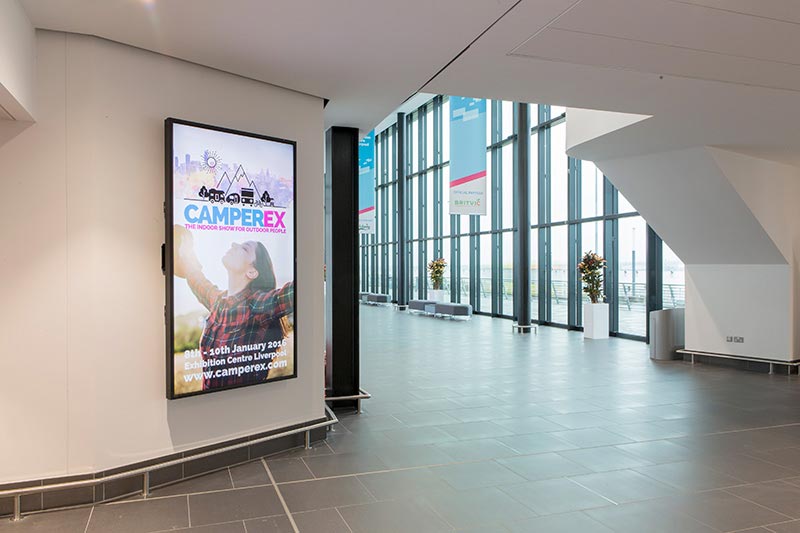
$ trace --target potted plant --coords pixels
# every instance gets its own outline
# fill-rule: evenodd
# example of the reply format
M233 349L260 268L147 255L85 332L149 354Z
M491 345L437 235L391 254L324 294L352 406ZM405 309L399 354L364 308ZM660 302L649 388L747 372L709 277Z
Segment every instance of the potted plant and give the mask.
M447 264L444 258L439 258L433 260L428 263L428 267L429 278L433 288L427 292L429 292L429 299L441 302L446 300L446 292L443 288L443 284L444 274Z
M603 301L604 297L602 293L603 278L606 265L606 260L598 254L591 251L585 253L578 265L578 269L584 286L583 290L589 297L590 301L583 304L583 316L584 338L600 339L609 337L609 313L608 304Z

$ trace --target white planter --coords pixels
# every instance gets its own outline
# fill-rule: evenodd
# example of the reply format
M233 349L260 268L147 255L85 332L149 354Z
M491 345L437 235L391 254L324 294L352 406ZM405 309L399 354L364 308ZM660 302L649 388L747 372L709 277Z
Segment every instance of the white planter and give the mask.
M596 304L588 303L583 303L583 316L584 338L595 339L604 339L609 337L609 307L607 303L600 303Z
M439 302L444 302L449 301L448 295L448 291L442 290L438 290L428 289L428 300Z

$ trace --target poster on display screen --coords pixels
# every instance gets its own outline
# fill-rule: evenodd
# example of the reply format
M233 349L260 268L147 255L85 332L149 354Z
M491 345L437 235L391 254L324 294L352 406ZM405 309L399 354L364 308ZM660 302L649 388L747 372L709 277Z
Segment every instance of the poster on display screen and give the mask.
M167 397L172 399L297 377L296 364L295 298L296 260L295 221L296 142L169 118L165 122L166 160L166 236L164 270L166 275L167 369Z

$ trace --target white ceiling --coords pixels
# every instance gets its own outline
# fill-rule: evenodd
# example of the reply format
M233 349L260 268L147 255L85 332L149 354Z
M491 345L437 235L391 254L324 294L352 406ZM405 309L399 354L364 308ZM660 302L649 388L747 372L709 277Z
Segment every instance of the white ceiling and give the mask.
M326 125L355 126L367 131L418 89L507 9L514 0L406 0L402 1L346 0L296 0L292 2L269 0L68 0L20 0L34 27L89 34L154 51L331 100L326 110Z
M96 35L329 99L325 123L371 129L417 90L654 115L648 119L581 147L583 158L604 158L703 145L713 145L800 164L800 0L454 0L387 2L360 0L282 2L186 0L70 0L21 0L34 26Z
M800 165L800 22L800 0L588 0L525 0L424 89L429 92L453 93L650 115L654 117L582 146L574 154L589 159L604 159L704 145L713 145Z

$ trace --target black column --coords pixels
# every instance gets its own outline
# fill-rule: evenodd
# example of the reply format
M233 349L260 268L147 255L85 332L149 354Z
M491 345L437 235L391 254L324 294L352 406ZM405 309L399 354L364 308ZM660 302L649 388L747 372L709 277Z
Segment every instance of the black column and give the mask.
M530 149L530 121L527 103L517 103L515 116L516 120L515 129L517 133L517 148L515 154L515 165L516 169L515 182L515 210L516 218L515 249L516 255L514 263L515 267L515 314L519 330L525 332L529 331L531 323L530 302L531 292L530 279L530 207L529 203L530 169L529 157Z
M325 173L325 249L327 274L326 309L326 369L327 395L333 397L359 394L359 343L358 266L358 128L332 127L326 132ZM340 402L337 406L356 407L356 402Z
M407 240L406 195L406 178L405 113L397 113L397 130L396 134L397 144L396 156L397 178L397 240L397 302L399 310L406 310L408 303L408 291L407 248L408 244Z

